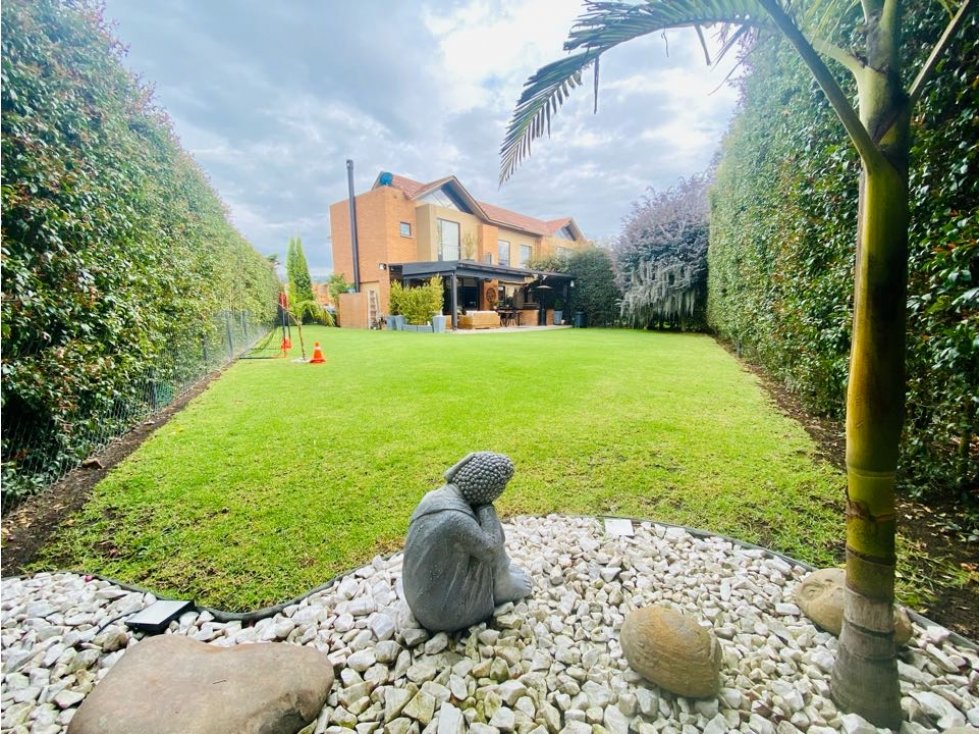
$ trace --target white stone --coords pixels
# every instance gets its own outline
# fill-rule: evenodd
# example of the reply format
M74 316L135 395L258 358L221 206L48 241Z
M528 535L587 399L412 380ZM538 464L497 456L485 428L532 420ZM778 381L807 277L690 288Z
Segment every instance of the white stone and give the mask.
M334 629L338 632L343 633L351 630L354 626L354 616L348 613L344 613L337 618L334 624Z
M399 717L407 704L413 697L412 691L403 688L387 687L384 690L384 722L388 723Z
M965 715L956 709L947 699L930 691L916 692L911 694L920 704L925 714L935 721L940 729L965 726Z
M356 652L349 656L346 662L347 666L356 671L362 673L369 669L377 661L376 656L374 651L369 649L364 649Z
M515 680L509 680L502 683L498 688L498 692L503 702L509 707L513 707L519 698L526 695L527 689L525 685L519 681Z
M842 731L846 734L877 734L876 728L860 716L854 713L843 714L841 718Z
M609 706L604 712L603 722L606 728L612 734L628 734L630 722L630 719L615 706Z
M461 711L450 703L444 703L439 710L439 716L437 734L463 734L464 730L464 718Z
M502 706L492 717L489 721L489 725L496 728L502 732L512 732L516 724L516 717L512 710Z
M392 638L396 630L396 625L394 619L386 614L378 613L371 616L368 623L368 626L379 641L387 641Z
M748 723L749 727L757 734L776 734L774 726L768 720L757 714L752 713L750 716Z
M718 714L712 718L703 729L703 734L725 734L728 729L728 725L724 715Z
M446 649L448 645L448 635L444 632L439 632L424 643L424 651L426 655L434 655Z

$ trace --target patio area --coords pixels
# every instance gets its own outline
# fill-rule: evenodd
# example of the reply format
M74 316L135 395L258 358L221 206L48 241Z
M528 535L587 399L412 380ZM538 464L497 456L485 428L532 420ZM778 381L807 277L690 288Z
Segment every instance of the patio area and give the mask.
M471 260L456 260L394 264L389 266L391 279L401 282L405 287L440 276L445 284L444 313L451 318L451 330L510 330L533 328L553 328L563 324L567 316L562 306L569 301L574 289L574 277L568 274L481 263Z

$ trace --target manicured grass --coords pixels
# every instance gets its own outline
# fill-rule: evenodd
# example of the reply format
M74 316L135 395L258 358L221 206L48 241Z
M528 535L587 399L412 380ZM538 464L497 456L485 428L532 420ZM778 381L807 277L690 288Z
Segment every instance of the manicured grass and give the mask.
M283 360L250 360L237 363L99 484L85 509L45 552L41 565L94 572L228 610L252 609L299 595L341 571L400 548L412 509L425 492L440 485L442 472L470 450L494 450L510 455L518 472L498 505L504 514L604 514L642 517L703 528L759 543L820 565L838 560L843 531L843 475L813 457L811 442L801 427L775 410L750 374L706 336L584 329L509 334L441 335L306 328L306 341L321 340L329 363L315 366Z

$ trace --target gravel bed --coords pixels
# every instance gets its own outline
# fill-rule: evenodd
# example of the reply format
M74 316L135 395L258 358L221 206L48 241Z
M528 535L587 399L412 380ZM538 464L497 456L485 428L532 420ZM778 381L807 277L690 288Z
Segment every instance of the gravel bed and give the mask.
M338 676L326 706L308 732L376 734L688 734L738 731L759 734L867 734L877 730L855 715L842 715L829 698L829 677L837 641L804 618L791 598L807 569L718 537L697 537L680 528L618 521L607 527L597 518L519 517L505 523L509 553L535 580L532 598L498 608L490 621L459 634L430 634L418 628L400 595L401 555L380 558L254 625L218 622L208 611L189 612L171 624L168 632L223 646L273 641L315 646L328 655ZM78 705L127 649L143 637L126 629L123 618L155 601L155 596L76 574L60 573L3 579L0 624L2 731L54 734L64 731ZM626 665L617 637L624 617L632 608L662 602L694 614L714 630L724 651L720 696L705 700L682 699L643 681ZM979 652L955 641L943 627L915 625L913 639L900 653L899 669L905 717L903 734L920 734L979 724Z

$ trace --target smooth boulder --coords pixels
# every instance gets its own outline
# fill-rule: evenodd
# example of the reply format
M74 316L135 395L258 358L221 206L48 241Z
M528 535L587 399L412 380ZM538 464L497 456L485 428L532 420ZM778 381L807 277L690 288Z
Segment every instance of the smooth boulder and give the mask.
M796 604L807 617L818 626L836 636L841 633L843 618L843 605L845 581L845 568L826 568L811 573L800 585L795 593ZM904 646L910 639L913 631L911 622L904 607L894 606L895 644Z
M295 734L316 718L326 702L334 677L329 659L318 650L281 643L255 644L224 648L173 635L164 635L145 639L129 649L88 696L70 722L68 734L258 734Z
M644 678L669 691L682 696L698 698L716 696L720 689L720 667L722 654L720 644L711 630L700 625L695 618L667 606L652 606L633 611L626 616L620 634L620 643L629 665Z

